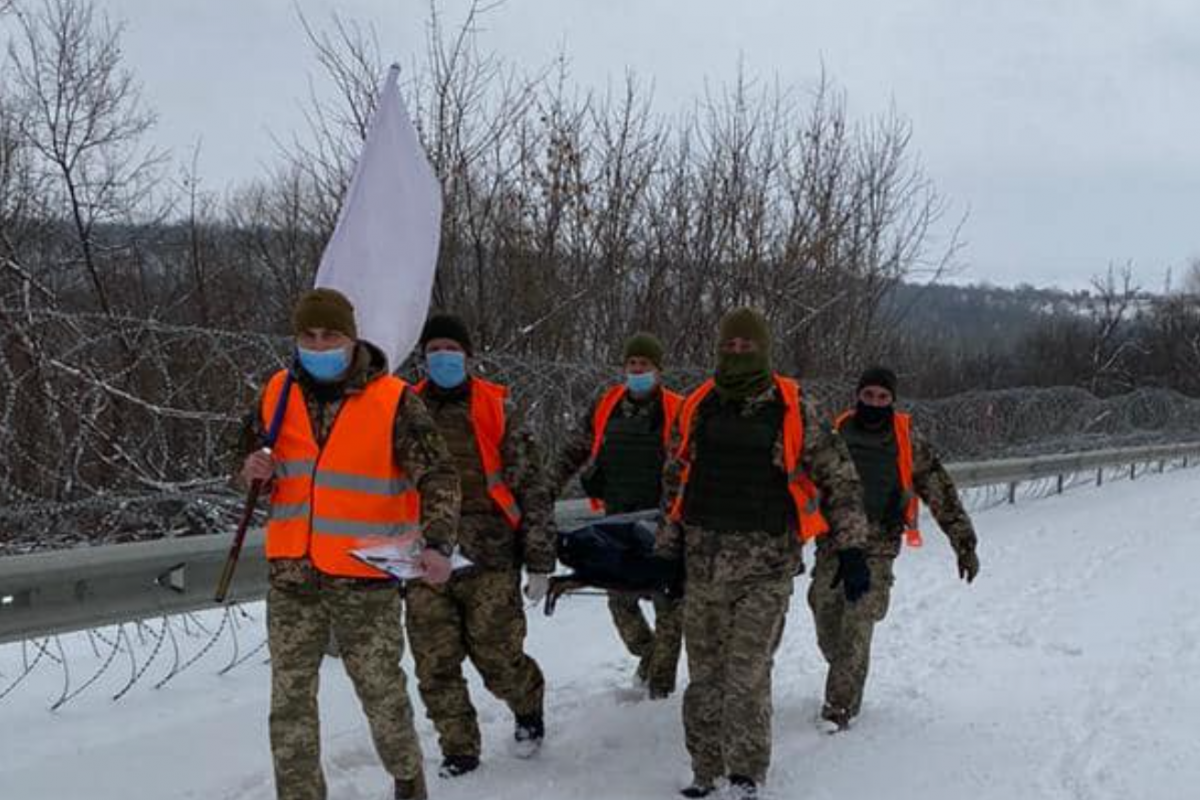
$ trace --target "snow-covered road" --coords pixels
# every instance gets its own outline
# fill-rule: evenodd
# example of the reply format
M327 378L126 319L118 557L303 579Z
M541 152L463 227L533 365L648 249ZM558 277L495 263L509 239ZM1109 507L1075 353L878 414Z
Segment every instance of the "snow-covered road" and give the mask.
M930 530L927 547L902 557L890 617L879 630L864 714L850 733L830 738L814 727L823 674L800 578L775 673L775 758L766 796L780 800L885 797L894 800L1061 798L1132 800L1187 800L1200 795L1200 472L1185 470L978 513L983 573L970 589L957 580L949 547ZM228 643L159 692L144 679L118 704L107 699L125 680L117 671L56 713L46 711L61 689L61 671L42 668L0 705L0 800L266 800L273 797L266 729L268 669L260 660L221 678L214 673L228 658ZM536 761L521 762L508 755L511 720L499 705L473 683L484 726L485 764L477 774L451 782L432 779L433 798L638 800L671 797L688 776L678 696L664 703L628 703L630 661L623 655L600 598L566 599L553 619L531 614L531 648L549 679L547 745ZM391 796L341 664L327 662L322 691L325 755L331 800L364 800ZM96 663L85 636L65 637L72 667L85 679ZM20 664L19 647L0 647L0 685L6 684ZM437 748L414 693L432 774ZM241 633L243 642L258 642L257 624Z

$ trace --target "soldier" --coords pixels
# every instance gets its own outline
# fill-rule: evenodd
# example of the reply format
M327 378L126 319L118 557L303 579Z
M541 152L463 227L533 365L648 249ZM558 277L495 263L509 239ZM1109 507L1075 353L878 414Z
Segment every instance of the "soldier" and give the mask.
M818 645L829 666L821 715L833 731L844 730L859 712L869 666L871 641L875 625L886 617L893 580L893 564L904 538L912 547L922 544L917 526L918 498L926 503L955 550L960 577L970 583L979 572L975 532L951 480L930 444L912 427L910 415L895 411L897 378L891 370L877 366L864 372L858 382L856 407L840 416L836 425L855 462L862 484L863 498L871 529L866 555L871 588L859 602L849 605L837 587L838 558L827 542L819 541L808 598L817 631Z
M384 353L357 337L353 306L343 295L328 288L306 292L292 314L298 354L291 370L277 372L266 385L242 432L242 481L264 483L272 503L265 541L270 583L267 601L267 624L272 673L270 729L277 797L281 800L324 800L327 791L320 763L318 700L319 668L331 634L337 639L342 659L367 716L377 752L394 780L396 800L422 800L427 797L419 746L400 662L403 643L400 622L400 598L391 579L351 557L356 548L423 537L422 563L431 584L448 578L450 567L446 555L454 545L460 492L451 457L422 401L403 382L389 375ZM265 448L267 430L278 430L272 449Z
M844 556L843 582L848 599L855 600L869 587L862 550L868 533L857 474L843 444L801 393L799 383L772 372L768 323L756 310L744 308L730 312L720 324L716 374L687 399L680 415L665 472L664 507L670 522L659 529L656 553L664 557L684 557L686 567L685 638L690 678L683 709L686 745L692 760L694 780L681 794L692 799L712 795L719 780L727 776L732 798L753 799L768 770L771 750L771 674L797 572L801 567L801 541L824 535L831 522L835 537L822 537Z
M439 774L449 779L478 768L482 738L461 667L468 657L483 677L486 688L508 705L515 718L516 755L532 757L544 738L543 707L544 679L538 664L524 652L526 624L520 584L522 564L530 573L525 595L534 602L544 597L556 561L553 520L553 495L534 441L515 414L505 388L469 374L467 360L473 353L467 326L453 315L432 315L420 337L429 379L417 385L453 455L462 486L462 506L457 541L472 566L456 572L444 586L417 585L407 590L406 625L413 644L420 693L436 730L444 759Z
M662 343L651 334L639 333L630 338L624 346L624 381L606 388L588 409L560 451L554 468L557 493L582 468L581 482L596 510L617 514L660 508L662 473L670 429L682 403L682 397L660 385L664 353ZM655 629L651 628L641 610L637 595L611 591L608 598L610 613L623 643L639 661L636 674L639 683L646 685L650 699L666 699L674 690L682 639L682 601L659 594L654 595Z

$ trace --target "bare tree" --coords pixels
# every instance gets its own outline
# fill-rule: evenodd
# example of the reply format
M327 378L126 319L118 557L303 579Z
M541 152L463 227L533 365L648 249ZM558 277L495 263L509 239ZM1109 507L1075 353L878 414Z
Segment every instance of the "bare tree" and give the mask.
M1130 388L1132 384L1128 362L1139 349L1139 344L1130 331L1137 310L1137 303L1142 291L1133 282L1131 265L1126 265L1117 274L1110 265L1105 277L1092 280L1094 295L1089 309L1092 325L1091 339L1088 350L1090 364L1089 387L1094 393L1105 393L1113 390Z
M144 107L134 76L121 65L121 28L97 12L93 0L43 0L39 2L15 4L18 34L9 45L8 55L16 88L31 110L23 123L22 138L38 155L42 165L55 179L52 203L74 231L78 253L76 263L81 264L100 310L109 315L114 309L102 262L109 253L97 234L99 225L134 222L158 182L166 157L142 143L155 122L155 115Z
M186 295L187 300L195 300L198 321L205 327L211 326L214 322L212 293L217 287L211 279L210 252L213 248L209 233L213 226L216 213L216 199L202 189L203 180L200 173L201 146L199 141L193 149L191 161L182 169L178 182L180 192L184 195L185 213L184 223L187 231L187 267L192 280L191 290Z

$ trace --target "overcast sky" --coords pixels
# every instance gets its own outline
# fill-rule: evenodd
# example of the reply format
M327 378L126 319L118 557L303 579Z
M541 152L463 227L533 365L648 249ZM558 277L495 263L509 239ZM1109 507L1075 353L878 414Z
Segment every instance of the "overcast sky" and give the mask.
M1200 3L1190 0L530 0L510 0L487 18L481 45L535 69L565 49L580 85L600 87L631 69L655 83L655 97L665 111L691 101L709 83L730 80L741 56L749 72L804 89L813 85L823 65L848 95L852 115L883 113L892 102L914 125L914 142L931 177L959 213L969 209L963 279L1078 287L1109 264L1132 261L1146 288L1161 288L1165 270L1200 256ZM314 67L291 0L100 0L100 7L127 23L126 55L162 120L154 135L181 155L203 139L203 170L211 187L257 176L274 157L271 133L284 136L301 123L299 106ZM385 52L404 63L423 47L426 0L297 0L311 20L322 21L331 10L375 25ZM440 2L449 23L459 18L466 2Z

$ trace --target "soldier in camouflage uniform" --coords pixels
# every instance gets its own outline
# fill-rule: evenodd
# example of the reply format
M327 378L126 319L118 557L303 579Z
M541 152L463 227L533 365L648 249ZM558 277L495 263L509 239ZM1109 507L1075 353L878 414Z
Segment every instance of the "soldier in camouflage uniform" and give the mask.
M613 515L660 508L663 467L665 459L664 431L668 429L682 399L660 385L665 348L652 334L642 333L632 336L624 346L625 381L619 387L606 387L589 405L561 449L552 470L558 495L574 475L582 470L581 483L594 505ZM608 607L622 641L638 660L637 681L646 685L650 699L664 699L674 691L683 630L681 600L658 593L654 594L655 626L652 630L641 610L638 596L627 592L609 592ZM597 437L597 416L606 410L607 414Z
M721 322L716 376L689 398L680 417L665 472L664 510L672 522L660 528L655 552L662 557L683 557L686 565L685 633L690 679L684 698L685 737L695 779L681 794L691 798L713 794L719 780L727 777L732 798L753 798L767 774L771 751L771 674L796 576L802 565L798 528L807 536L819 535L824 524L814 505L817 491L832 532L824 538L847 555L844 578L847 594L857 600L868 580L861 552L869 533L858 478L848 452L807 399L800 399L798 385L771 372L769 326L760 314L748 308L730 312Z
M504 388L470 375L466 362L473 348L464 322L450 314L430 317L421 338L429 378L419 388L453 456L462 483L462 507L457 541L472 566L456 571L446 585L438 587L419 585L408 588L405 623L413 644L420 693L437 732L444 759L439 774L449 778L473 771L479 764L482 737L461 667L468 658L480 673L487 688L510 708L515 718L516 753L527 758L538 749L544 735L543 710L544 680L538 664L524 652L526 621L520 586L522 565L529 571L526 595L531 601L543 598L556 562L552 490L534 440L521 423Z
M975 532L951 480L931 445L912 427L908 417L894 411L897 381L895 374L887 368L872 368L863 373L858 385L856 409L841 416L838 427L860 474L871 532L865 552L871 577L869 592L855 604L847 604L843 593L834 583L839 560L827 542L819 542L808 598L814 617L819 647L829 665L821 717L835 730L845 729L859 712L870 660L870 650L874 627L886 616L893 582L893 563L906 537L913 546L921 543L916 527L917 497L926 503L955 550L960 576L971 583L979 571ZM902 451L906 449L910 460L902 467Z
M426 797L421 754L400 662L403 645L399 596L393 582L383 577L348 577L327 572L329 539L314 527L313 513L309 513L302 556L273 557L279 543L274 504L268 530L269 583L267 620L272 672L270 731L277 796L281 800L325 800L326 788L320 761L320 733L317 696L320 664L331 635L337 639L345 666L365 711L378 754L394 780L397 800L420 800ZM323 288L307 293L297 304L293 317L298 347L292 373L300 394L293 393L285 420L309 420L310 431L291 431L290 436L311 437L323 454L331 442L348 434L333 424L350 400L367 395L378 380L389 380L385 355L369 343L357 340L353 308L345 296ZM393 421L378 423L395 463L419 494L421 533L428 547L420 556L431 581L446 580L450 564L437 550L453 547L458 515L459 488L451 457L423 403L411 390L403 391ZM285 461L277 461L262 447L271 413L261 396L242 430L239 452L243 460L240 477L243 482L261 481L267 490L289 478ZM312 466L315 485L322 486L321 456Z

